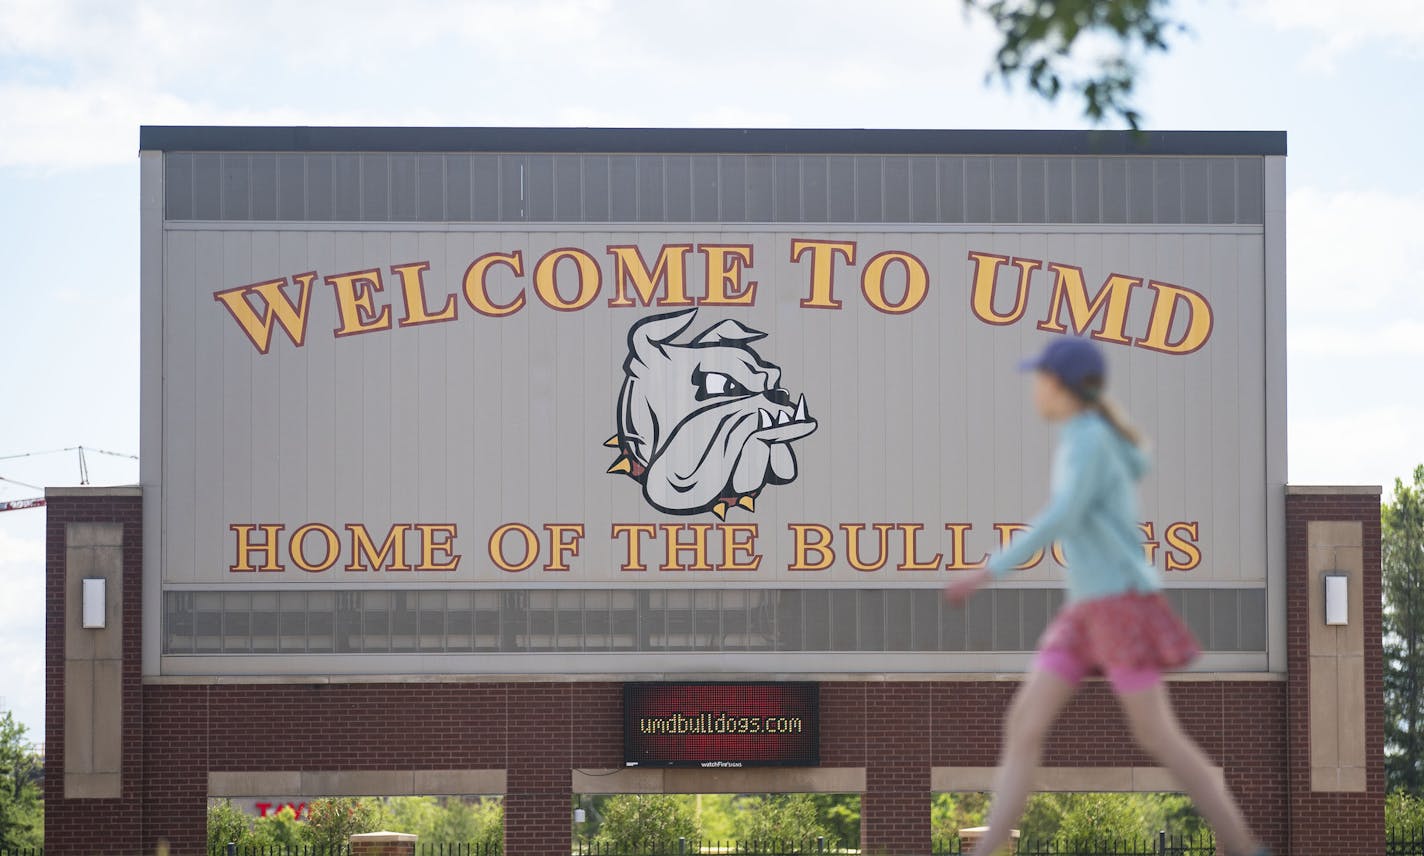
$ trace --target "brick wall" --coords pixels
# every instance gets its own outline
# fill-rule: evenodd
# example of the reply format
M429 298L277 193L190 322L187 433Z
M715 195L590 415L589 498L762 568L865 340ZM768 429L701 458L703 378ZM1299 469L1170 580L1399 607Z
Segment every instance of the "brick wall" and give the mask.
M1290 817L1290 853L1375 854L1384 852L1383 690L1380 529L1380 498L1378 494L1288 494L1286 506L1288 598L1287 644ZM1308 600L1309 588L1307 526L1312 521L1361 521L1363 525L1364 563L1363 585L1367 756L1366 789L1364 793L1312 792L1310 770L1309 671Z
M46 832L50 856L104 852L151 852L160 838L169 841L175 856L203 852L207 771L506 769L507 852L513 856L567 854L572 807L570 769L621 767L621 685L613 682L550 683L222 684L143 684L139 676L141 572L140 501L132 497L56 497L49 503ZM991 767L997 759L1002 716L1017 685L1011 681L913 682L853 681L822 684L822 764L866 768L862 842L870 853L928 853L931 766ZM1170 690L1184 725L1224 772L1253 825L1277 854L1382 853L1382 759L1371 766L1367 794L1310 794L1302 667L1304 630L1290 621L1290 681L1193 681L1174 683ZM63 526L72 520L118 520L125 524L124 779L121 800L63 800ZM1132 743L1112 695L1101 682L1090 682L1071 703L1051 734L1044 762L1051 766L1123 766L1152 764ZM1379 640L1378 505L1371 497L1289 502L1290 569L1302 568L1306 519L1363 519L1366 527L1366 633ZM1369 747L1382 746L1380 654L1376 645L1369 661ZM1303 595L1293 578L1289 614L1303 615Z
M125 824L111 825L113 814L94 815L87 801L51 803L47 818L52 855L87 852L77 830L91 827L144 851L164 837L178 855L203 849L207 770L507 769L507 849L510 854L566 854L571 832L571 768L600 769L621 767L621 685L614 683L415 684L150 686L144 687L146 761L141 800L113 807L126 817ZM1015 682L834 682L822 687L822 755L826 766L866 766L867 791L863 798L863 843L870 852L897 854L929 852L930 766L991 766L998 755L1000 720ZM1178 683L1171 689L1186 727L1224 769L1252 821L1279 853L1285 851L1284 735L1261 726L1284 718L1283 682L1208 682ZM1053 766L1120 766L1153 764L1132 746L1114 700L1102 683L1090 683L1071 704L1050 738L1045 762Z

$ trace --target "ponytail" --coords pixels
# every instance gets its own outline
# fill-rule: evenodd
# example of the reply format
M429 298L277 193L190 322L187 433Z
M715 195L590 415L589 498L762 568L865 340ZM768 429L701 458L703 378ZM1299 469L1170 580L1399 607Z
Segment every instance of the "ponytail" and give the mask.
M1144 443L1144 439L1140 431L1129 421L1119 405L1112 398L1101 397L1088 404L1090 408L1102 416L1115 431L1134 446L1142 447Z
M1103 379L1099 376L1091 376L1085 379L1072 391L1091 410L1098 414L1121 436L1136 447L1144 446L1144 438L1141 433L1130 421L1120 406L1103 392Z

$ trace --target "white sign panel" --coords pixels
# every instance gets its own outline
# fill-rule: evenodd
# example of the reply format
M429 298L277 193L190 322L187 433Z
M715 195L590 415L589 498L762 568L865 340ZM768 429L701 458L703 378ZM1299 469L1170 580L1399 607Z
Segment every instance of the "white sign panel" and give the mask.
M1143 552L1172 581L1264 584L1266 559L1266 305L1262 235L1258 228L951 228L830 232L807 226L624 231L450 227L433 230L170 225L164 243L162 302L163 582L211 587L811 587L938 587L1018 533L1045 499L1053 434L1033 413L1016 362L1058 335L1093 335L1109 353L1110 389L1152 438L1156 466L1143 484ZM1060 578L1059 556L1051 551L1009 579L1040 584Z

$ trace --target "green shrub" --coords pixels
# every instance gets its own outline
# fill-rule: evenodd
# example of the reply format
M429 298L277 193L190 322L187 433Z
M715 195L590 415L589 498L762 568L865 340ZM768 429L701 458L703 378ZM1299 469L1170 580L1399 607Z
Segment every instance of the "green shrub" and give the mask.
M1385 822L1387 830L1408 835L1417 835L1424 834L1424 798L1414 795L1402 790L1397 790L1388 794L1385 801Z
M831 835L828 826L823 820L817 805L808 794L741 796L735 801L732 822L733 837L743 842L803 842Z
M1155 836L1160 829L1174 836L1195 837L1207 835L1211 832L1185 795L1171 793L1111 793L1065 792L1037 794L1031 797L1020 826L1024 840L1055 840L1073 846L1082 846L1094 840L1138 840Z
M253 847L289 847L304 844L304 824L297 817L291 806L282 806L279 810L253 820L248 834L238 843L242 846Z
M637 849L682 838L695 839L699 837L699 828L694 809L694 797L687 795L636 795L625 794L609 797L601 806L602 819L595 839L600 845L618 849Z
M342 797L314 800L309 805L307 818L300 843L318 847L329 847L348 843L350 835L381 830L385 819L384 805L381 799Z
M347 843L351 834L380 830L385 820L385 810L381 800L374 798L328 798L309 802L306 820L299 820L291 806L286 806L264 817L253 818L246 815L226 800L210 802L207 811L207 841L210 849L232 843L242 847L281 847L300 846L327 847Z
M239 843L248 832L250 825L250 818L239 809L232 805L230 800L225 799L209 803L207 811L207 844L210 852L229 843Z
M503 830L503 805L499 799L479 799L469 802L460 798L400 797L387 800L387 823L392 830L417 835L420 841L443 844L502 842Z
M932 796L931 811L931 828L932 840L946 844L956 839L960 829L983 826L987 818L989 795L983 792L958 792L956 793L937 793Z

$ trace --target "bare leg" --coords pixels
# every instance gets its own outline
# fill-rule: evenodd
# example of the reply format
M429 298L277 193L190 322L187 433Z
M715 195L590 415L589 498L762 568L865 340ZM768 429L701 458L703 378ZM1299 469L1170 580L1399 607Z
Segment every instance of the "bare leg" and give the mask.
M1021 817L1026 804L1032 777L1040 762L1045 737L1061 709L1074 694L1075 686L1052 672L1036 670L1031 672L1014 697L1006 720L1002 750L994 781L994 789L987 831L973 851L973 856L989 856L1007 843L1013 826Z
M1120 694L1118 698L1131 726L1133 734L1141 747L1172 772L1215 832L1226 854L1252 854L1259 848L1234 800L1222 781L1218 779L1208 758L1189 736L1181 729L1164 684L1158 684L1140 691Z

